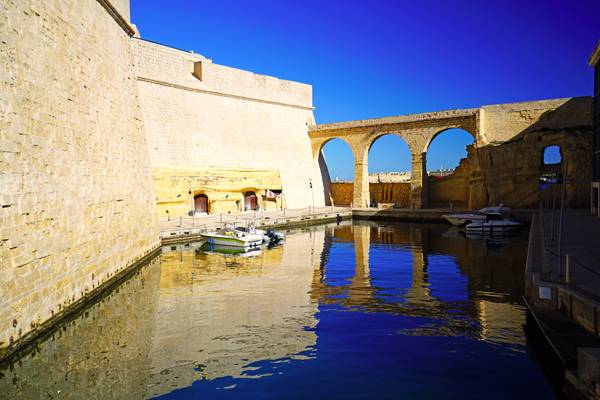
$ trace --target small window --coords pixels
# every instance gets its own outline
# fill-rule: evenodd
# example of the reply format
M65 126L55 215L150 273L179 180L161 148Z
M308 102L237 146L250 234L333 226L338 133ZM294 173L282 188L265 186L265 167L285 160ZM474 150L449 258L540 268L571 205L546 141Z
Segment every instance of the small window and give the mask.
M192 73L195 77L201 81L202 81L202 74L203 68L202 61L197 61L193 63L193 71Z
M544 149L543 156L543 165L554 165L562 163L562 156L560 146L554 145L550 145L552 146L548 146Z

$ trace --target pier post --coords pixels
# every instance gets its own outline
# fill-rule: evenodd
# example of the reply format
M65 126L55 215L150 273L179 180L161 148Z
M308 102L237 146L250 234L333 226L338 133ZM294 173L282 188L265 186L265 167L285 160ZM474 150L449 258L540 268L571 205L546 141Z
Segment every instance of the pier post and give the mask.
M354 169L353 205L354 207L361 208L369 207L370 202L368 172L368 161L365 156L363 159L359 159L355 160Z
M427 180L428 180L426 168L426 152L414 154L413 152L412 161L411 192L410 195L411 208L416 209L421 209L427 207L428 199L427 186Z
M565 282L568 284L572 283L571 282L571 258L569 254L566 254L565 257Z

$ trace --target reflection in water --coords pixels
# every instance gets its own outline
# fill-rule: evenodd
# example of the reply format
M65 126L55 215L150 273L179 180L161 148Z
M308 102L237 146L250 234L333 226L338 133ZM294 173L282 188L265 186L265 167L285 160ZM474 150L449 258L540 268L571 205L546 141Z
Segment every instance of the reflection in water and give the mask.
M523 289L523 271L526 241L519 237L508 241L499 248L487 246L485 242L446 234L444 225L356 223L324 226L288 233L285 244L247 257L215 252L196 251L198 244L166 246L162 255L145 267L119 289L69 323L14 364L0 369L0 393L12 399L77 399L90 397L102 399L223 397L264 398L348 397L409 398L479 398L483 392L489 398L552 397L549 384L527 353L522 328L525 313L519 299Z

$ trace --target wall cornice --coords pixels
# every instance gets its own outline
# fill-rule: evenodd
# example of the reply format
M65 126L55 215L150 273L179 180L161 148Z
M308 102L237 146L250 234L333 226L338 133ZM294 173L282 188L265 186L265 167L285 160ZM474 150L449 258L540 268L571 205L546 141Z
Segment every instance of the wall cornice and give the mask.
M129 23L117 10L110 2L109 0L97 0L98 2L108 13L117 23L130 37L134 36L135 31Z
M206 94L243 100L248 101L294 108L304 110L313 111L315 107L308 107L296 104L287 103L274 101L231 94L196 88L163 81L138 76L136 80L143 82L169 87L177 89Z

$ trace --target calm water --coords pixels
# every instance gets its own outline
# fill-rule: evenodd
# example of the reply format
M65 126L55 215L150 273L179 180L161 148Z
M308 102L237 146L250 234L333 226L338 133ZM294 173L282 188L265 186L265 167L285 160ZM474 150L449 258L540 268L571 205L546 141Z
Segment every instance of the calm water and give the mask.
M524 337L525 310L520 301L527 238L515 238L501 244L463 238L444 225L379 224L330 225L290 232L285 244L250 258L194 251L195 244L164 247L163 254L108 297L71 322L13 365L0 370L0 399L135 399L272 398L509 399L545 399L554 397L551 386L529 352Z

